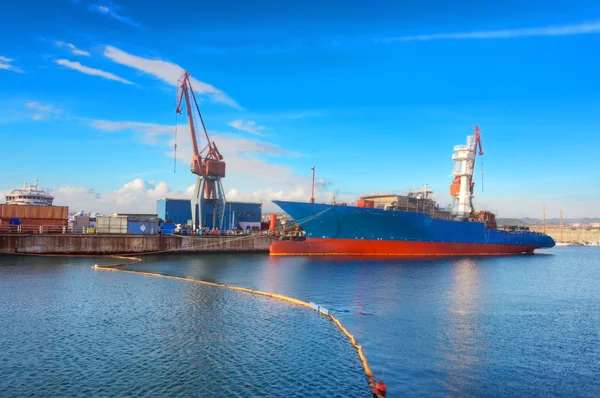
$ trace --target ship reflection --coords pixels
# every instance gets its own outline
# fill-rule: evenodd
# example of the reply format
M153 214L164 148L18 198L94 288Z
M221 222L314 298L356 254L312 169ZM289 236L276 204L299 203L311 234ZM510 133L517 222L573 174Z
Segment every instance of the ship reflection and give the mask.
M482 331L479 326L479 318L481 303L480 299L481 291L478 263L471 259L460 259L453 263L451 272L452 280L446 295L448 303L447 328L443 330L444 336L441 340L445 346L440 349L445 359L447 388L451 391L466 391L476 381L481 358L479 352Z

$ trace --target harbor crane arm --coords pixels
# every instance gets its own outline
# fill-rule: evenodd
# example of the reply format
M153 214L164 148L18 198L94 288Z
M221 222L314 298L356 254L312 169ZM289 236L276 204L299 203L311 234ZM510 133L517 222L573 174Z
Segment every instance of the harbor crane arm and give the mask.
M202 176L212 176L225 177L225 163L222 162L223 158L215 143L210 139L191 84L189 72L185 71L181 78L178 81L177 107L176 112L181 115L182 111L181 104L185 97L185 102L193 149L193 159L191 168L193 173ZM207 146L201 151L199 151L195 125L193 116L192 99L200 120L207 142Z
M473 159L471 163L471 178L470 189L472 194L473 192L474 183L472 181L472 176L474 173L476 157L477 155L481 156L484 155L481 142L481 133L477 124L474 126L473 145Z

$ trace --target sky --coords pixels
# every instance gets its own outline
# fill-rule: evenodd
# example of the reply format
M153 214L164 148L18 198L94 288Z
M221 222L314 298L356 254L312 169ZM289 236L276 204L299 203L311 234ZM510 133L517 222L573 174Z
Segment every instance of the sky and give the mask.
M227 176L222 181L229 200L263 201L265 211L275 210L272 199L309 200L311 188L311 166L316 166L316 201L349 201L373 192L403 191L429 184L441 204L449 203L453 146L464 143L476 124L481 128L484 154L476 163L475 206L494 211L500 217L541 217L544 204L548 217L557 217L562 208L566 217L600 217L600 3L592 1L550 1L460 2L322 1L186 2L78 0L26 1L3 3L0 19L0 135L0 193L36 179L52 191L57 205L68 205L71 209L104 212L155 211L158 197L189 197L196 177L189 171L191 144L185 115L175 116L176 83L184 70L189 71L209 133L227 161Z

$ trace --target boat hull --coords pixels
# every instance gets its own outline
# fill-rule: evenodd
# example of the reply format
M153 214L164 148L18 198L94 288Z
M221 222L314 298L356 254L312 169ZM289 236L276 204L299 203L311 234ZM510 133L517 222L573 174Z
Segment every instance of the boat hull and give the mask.
M488 228L485 223L435 219L426 214L349 206L340 206L297 202L273 201L283 210L301 225L307 236L306 241L277 241L272 244L270 251L272 255L351 255L374 256L472 256L495 255L528 254L539 248L551 248L556 244L550 236L534 232L521 230L507 231Z
M400 257L441 256L481 256L504 255L530 254L540 246L530 245L488 244L428 242L418 242L379 240L340 239L320 238L310 238L304 241L279 241L273 242L270 248L270 254L276 256L331 256L335 255L344 256L396 256Z

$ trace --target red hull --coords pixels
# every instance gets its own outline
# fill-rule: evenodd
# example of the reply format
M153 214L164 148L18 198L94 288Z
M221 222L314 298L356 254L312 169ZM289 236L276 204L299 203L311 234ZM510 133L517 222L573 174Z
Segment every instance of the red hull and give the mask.
M385 240L332 239L328 238L310 238L305 241L276 241L270 245L270 255L289 256L321 255L360 256L472 256L529 254L540 246L522 245L466 243L420 242Z

